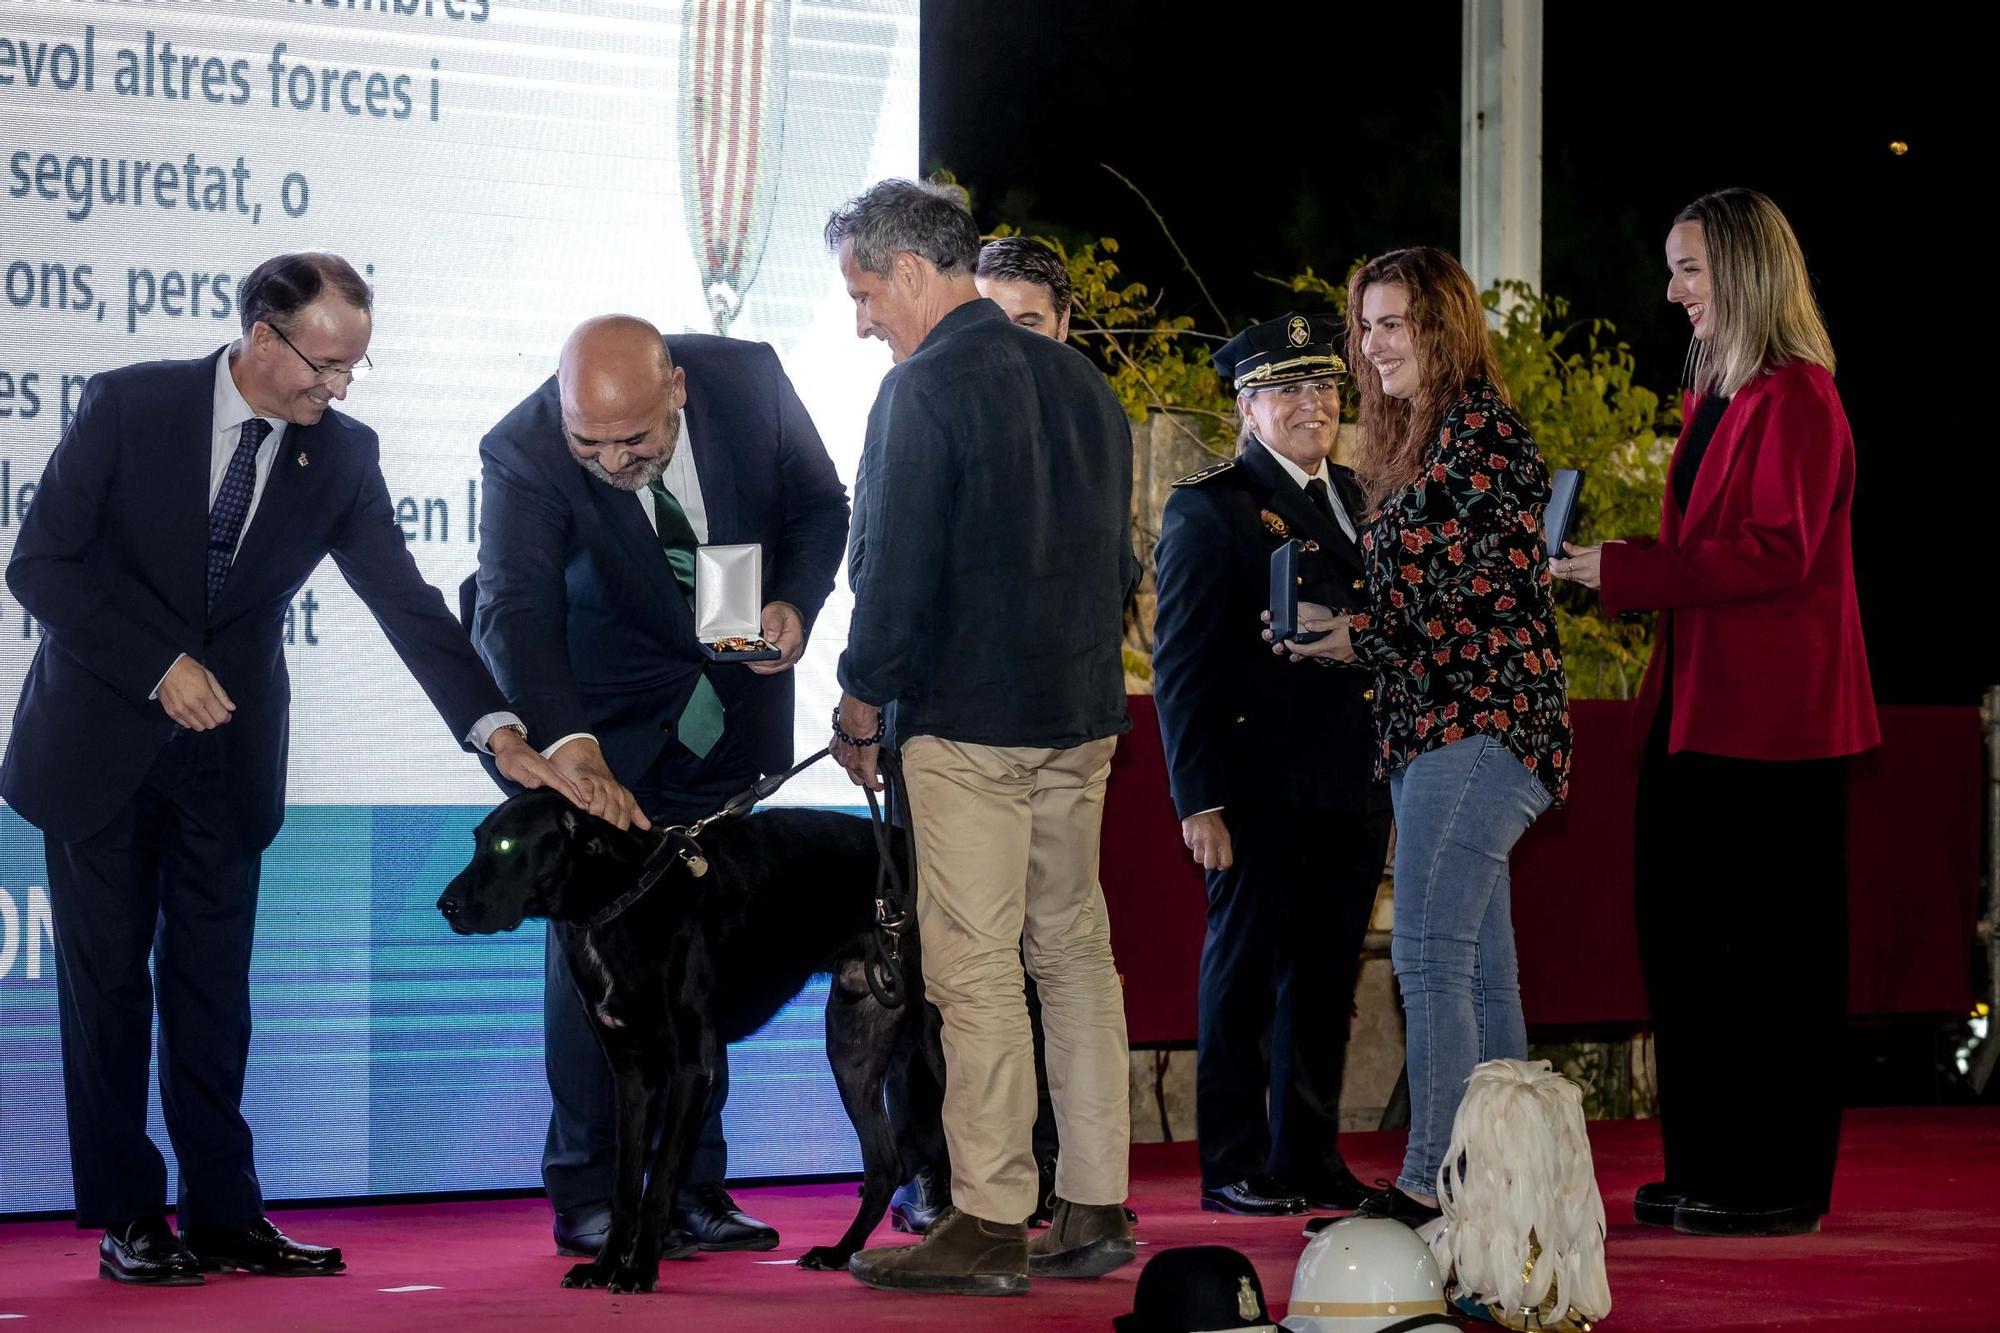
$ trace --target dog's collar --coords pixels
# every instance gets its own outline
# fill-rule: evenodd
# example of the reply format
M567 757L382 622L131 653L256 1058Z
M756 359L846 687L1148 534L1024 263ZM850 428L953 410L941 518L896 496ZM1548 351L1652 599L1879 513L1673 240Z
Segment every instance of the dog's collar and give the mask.
M686 864L691 874L698 878L707 873L708 862L689 826L675 825L662 830L658 842L642 864L640 877L633 887L591 917L585 926L586 931L595 931L610 923L636 903L662 879L677 860ZM693 827L697 829L709 821L703 820Z

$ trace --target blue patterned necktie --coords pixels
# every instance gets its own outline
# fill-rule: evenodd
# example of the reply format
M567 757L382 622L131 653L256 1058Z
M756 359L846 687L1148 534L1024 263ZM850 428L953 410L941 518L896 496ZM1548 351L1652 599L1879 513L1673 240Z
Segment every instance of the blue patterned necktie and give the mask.
M692 605L695 589L695 553L699 540L677 499L657 480L648 486L656 522L657 534L679 586ZM699 757L706 757L720 738L724 728L724 705L704 674L697 679L696 686L677 723L676 732L679 741Z
M238 446L229 464L209 516L206 572L207 606L210 610L230 568L254 491L256 452L272 427L260 417L252 417L242 424Z

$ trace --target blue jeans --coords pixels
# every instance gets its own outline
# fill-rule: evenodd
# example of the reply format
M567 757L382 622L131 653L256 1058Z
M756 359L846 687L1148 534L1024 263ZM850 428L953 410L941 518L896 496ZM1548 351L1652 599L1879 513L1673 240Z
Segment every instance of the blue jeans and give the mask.
M1478 734L1425 753L1390 776L1398 840L1394 868L1394 914L1391 955L1406 1014L1406 1063L1411 1104L1411 1125L1404 1164L1396 1184L1407 1193L1433 1195L1466 1080L1476 1064L1494 1058L1526 1058L1527 1047L1510 910L1509 856L1516 841L1553 800L1548 791L1501 742Z

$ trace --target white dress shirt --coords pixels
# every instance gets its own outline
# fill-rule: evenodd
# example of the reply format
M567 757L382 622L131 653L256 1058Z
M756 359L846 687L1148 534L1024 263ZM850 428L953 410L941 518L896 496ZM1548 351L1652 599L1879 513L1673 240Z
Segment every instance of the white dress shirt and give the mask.
M231 343L218 358L212 401L211 467L208 503L212 510L230 464L237 450L243 425L258 414L251 408L236 386L231 369ZM288 425L282 418L263 416L270 430L256 450L253 488L250 502L238 534L237 551L254 518Z
M709 538L707 517L686 415L684 410L680 415L678 431L668 464L660 480L664 487L680 505L699 543L707 545ZM657 533L657 517L650 494L645 490L635 493L650 526Z
M1253 435L1259 445L1265 449L1303 490L1312 478L1319 477L1325 480L1334 516L1339 526L1351 542L1358 540L1357 531L1343 504L1338 489L1332 484L1327 466L1323 461L1310 473L1281 453Z

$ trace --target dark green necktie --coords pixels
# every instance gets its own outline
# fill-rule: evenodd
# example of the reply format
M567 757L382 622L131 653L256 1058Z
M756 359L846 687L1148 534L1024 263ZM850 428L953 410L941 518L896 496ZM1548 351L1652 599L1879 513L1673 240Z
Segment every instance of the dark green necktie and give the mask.
M693 606L697 537L678 500L657 480L648 487L655 517L658 537L681 590ZM675 731L681 743L698 756L706 757L723 734L724 707L709 680L702 674L677 723Z

